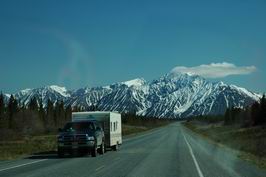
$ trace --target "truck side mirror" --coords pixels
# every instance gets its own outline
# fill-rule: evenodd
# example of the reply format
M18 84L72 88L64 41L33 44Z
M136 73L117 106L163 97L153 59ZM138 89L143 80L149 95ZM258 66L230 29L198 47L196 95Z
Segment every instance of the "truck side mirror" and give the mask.
M58 128L58 132L62 132L62 128Z

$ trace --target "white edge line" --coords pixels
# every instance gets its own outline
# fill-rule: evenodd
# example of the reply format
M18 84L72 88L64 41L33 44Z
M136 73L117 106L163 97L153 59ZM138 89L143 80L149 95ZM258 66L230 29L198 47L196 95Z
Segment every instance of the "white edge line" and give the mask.
M184 134L182 133L186 143L188 147L193 160L197 170L198 174L200 177L204 177L202 172L195 157L192 149L186 138Z
M104 168L106 166L101 166L96 169L94 170L97 171L98 171Z
M36 163L48 160L49 159L42 159L40 160L39 160L27 163L23 164L10 167L2 169L0 169L0 172L12 169L24 166Z

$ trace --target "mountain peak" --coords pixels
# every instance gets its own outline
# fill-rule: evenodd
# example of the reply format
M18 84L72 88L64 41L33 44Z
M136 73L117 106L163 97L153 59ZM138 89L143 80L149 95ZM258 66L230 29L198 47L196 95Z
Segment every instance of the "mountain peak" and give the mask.
M246 95L253 98L254 100L259 101L259 100L261 97L261 95L257 94L247 90L246 88L245 90L245 88L234 85L229 85L229 87L231 87L233 89L237 90L238 92Z
M56 91L66 91L66 89L67 88L56 85L51 85L47 87L50 88Z
M170 71L169 74L170 75L174 75L178 76L179 75L185 75L192 76L197 75L191 72L185 72L175 71L174 69Z
M123 82L121 83L127 85L129 87L134 86L138 86L136 87L144 85L146 82L143 78L137 78L135 79Z
M174 81L190 81L192 82L196 80L199 81L205 81L205 78L202 77L198 75L191 73L189 73L175 72L172 71L168 73L161 78L162 79L164 79Z
M28 88L26 89L24 89L19 92L23 95L24 95L30 92L32 89Z
M56 85L51 85L44 88L50 89L60 94L65 97L69 97L71 95L68 94L68 90L64 87L63 87Z

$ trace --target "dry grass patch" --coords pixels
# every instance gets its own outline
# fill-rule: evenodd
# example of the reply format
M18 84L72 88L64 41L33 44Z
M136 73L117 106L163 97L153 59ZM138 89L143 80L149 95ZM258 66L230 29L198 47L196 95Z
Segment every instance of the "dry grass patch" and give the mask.
M206 137L215 142L226 146L236 150L240 151L241 153L240 157L246 160L254 163L263 168L266 168L266 127L264 126L245 128L241 128L238 126L225 126L221 124L219 125L215 125L203 126L195 121L193 121L184 123L185 126L190 129L197 133L201 134L202 136Z

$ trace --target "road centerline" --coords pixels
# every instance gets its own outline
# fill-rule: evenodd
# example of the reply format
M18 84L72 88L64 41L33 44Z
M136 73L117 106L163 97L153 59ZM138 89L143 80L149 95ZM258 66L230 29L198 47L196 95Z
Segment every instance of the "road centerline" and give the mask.
M198 174L200 177L204 177L204 176L199 166L195 156L191 147L184 134L183 135L183 131L182 134L187 145L189 149L190 155L191 153L192 158L197 170Z
M24 166L32 164L37 163L48 160L49 159L42 159L40 160L39 160L27 163L14 166L2 169L0 169L0 172L12 169Z

